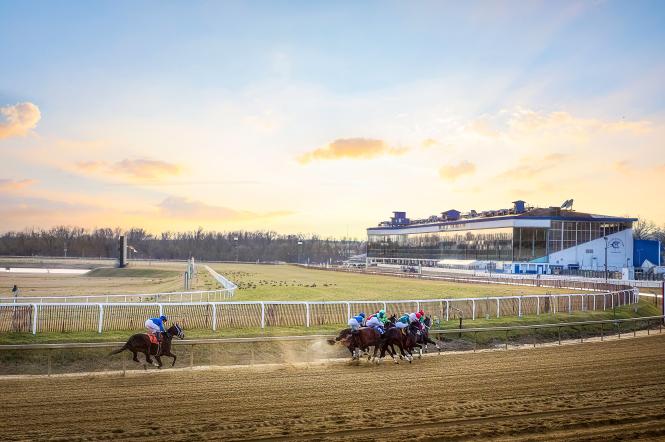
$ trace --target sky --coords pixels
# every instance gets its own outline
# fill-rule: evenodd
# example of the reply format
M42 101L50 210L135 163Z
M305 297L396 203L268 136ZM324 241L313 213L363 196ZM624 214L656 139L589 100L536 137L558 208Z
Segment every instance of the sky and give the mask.
M665 224L665 3L658 1L468 1L335 1L142 2L130 1L0 1L0 231L58 226L143 228L151 232L182 230L257 230L363 238L366 230L400 210L413 218L423 218L450 209L479 211L509 207L518 198L536 206L553 206L573 197L575 210L619 216L630 215Z

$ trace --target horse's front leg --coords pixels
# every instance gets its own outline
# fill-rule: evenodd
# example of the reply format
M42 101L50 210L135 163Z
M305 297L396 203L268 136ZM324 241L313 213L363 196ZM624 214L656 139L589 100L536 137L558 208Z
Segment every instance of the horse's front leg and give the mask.
M172 367L174 366L177 358L175 354L174 354L169 351L169 352L163 354L163 356L167 356L173 358Z
M155 358L158 364L157 363L157 368L158 368L162 369L161 368L163 365L161 361L161 357L157 355L155 355Z

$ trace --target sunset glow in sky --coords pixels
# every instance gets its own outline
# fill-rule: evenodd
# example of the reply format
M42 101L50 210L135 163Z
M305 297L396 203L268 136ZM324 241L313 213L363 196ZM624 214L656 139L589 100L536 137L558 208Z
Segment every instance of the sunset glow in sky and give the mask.
M576 210L607 214L639 216L664 224L665 218L665 6L663 2L588 1L572 2L296 2L55 2L1 1L0 10L0 231L67 224L88 227L142 227L152 232L202 228L220 230L238 229L364 237L364 229L388 218L394 209L419 219L454 207L460 211L506 208L517 198L539 206L557 205L574 197Z

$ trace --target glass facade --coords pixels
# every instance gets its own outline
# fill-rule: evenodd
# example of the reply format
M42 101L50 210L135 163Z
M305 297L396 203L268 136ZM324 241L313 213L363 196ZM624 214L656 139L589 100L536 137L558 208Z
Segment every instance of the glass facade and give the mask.
M553 253L562 250L606 236L632 227L632 222L597 222L561 221L552 221L551 226L548 232L548 253Z
M426 233L382 235L370 234L368 238L368 257L375 258L436 259L491 260L512 260L512 252L513 228L499 228L497 229L490 229L459 231L449 231Z
M507 227L505 228L401 234L379 234L369 233L367 250L368 258L437 260L450 259L488 261L508 261L523 262L546 259L548 254L605 236L631 227L631 223L584 222L570 221L552 221L550 229L544 228Z

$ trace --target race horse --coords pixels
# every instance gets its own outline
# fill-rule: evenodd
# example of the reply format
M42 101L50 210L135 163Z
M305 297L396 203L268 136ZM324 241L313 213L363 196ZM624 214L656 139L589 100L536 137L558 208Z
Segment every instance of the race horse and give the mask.
M419 352L419 358L422 358L423 349L426 353L428 344L435 345L439 353L442 351L438 343L433 340L429 337L429 330L432 324L431 317L427 316L423 322L423 327L413 323L407 328L403 337L403 344L405 349L409 354L413 355L413 350L417 348Z
M429 331L432 324L432 320L430 316L426 316L426 317L423 323L424 327L422 332L417 338L417 342L421 347L427 353L428 348L428 344L434 344L440 354L441 348L437 342L433 340L429 337ZM422 349L421 352L422 355Z
M359 360L361 352L369 353L369 348L374 347L373 355L369 355L368 360L376 359L378 351L381 346L383 336L377 331L369 327L361 327L355 332L348 328L341 330L337 337L333 340L328 340L329 344L333 345L337 342L342 343L350 352L352 356L352 360ZM390 354L394 356L394 349L389 349ZM391 329L389 327L386 332Z
M172 366L174 366L177 358L171 351L172 338L177 337L184 340L185 335L178 323L173 325L163 334L161 342L156 343L151 341L150 336L145 333L140 333L132 335L124 345L124 346L110 353L109 356L128 350L133 353L133 360L138 363L140 362L136 354L141 353L145 354L146 363L155 364L150 356L154 356L157 362L157 367L161 368L163 365L161 361L161 356L167 356L173 358ZM145 362L144 369L147 369Z
M405 335L401 328L393 327L388 327L381 338L380 348L381 352L377 363L380 363L385 355L387 349L396 364L398 362L395 356L394 346L397 346L400 352L400 358L406 358L411 364L412 360L412 356L405 351L406 336L410 334ZM389 346L392 350L391 352Z

